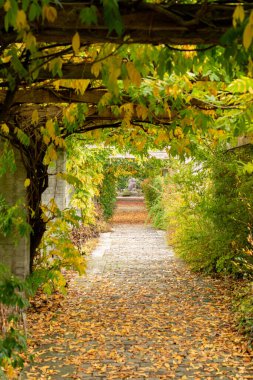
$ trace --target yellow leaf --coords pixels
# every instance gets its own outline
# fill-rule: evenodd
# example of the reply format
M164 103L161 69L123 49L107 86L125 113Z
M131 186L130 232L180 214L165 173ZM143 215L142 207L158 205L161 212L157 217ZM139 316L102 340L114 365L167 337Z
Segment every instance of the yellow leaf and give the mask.
M55 213L57 211L58 207L56 203L54 198L51 198L50 201L49 209L51 213Z
M10 0L7 0L4 4L4 8L5 12L8 12L9 9L11 9L11 4Z
M36 39L34 35L30 32L26 34L24 38L24 42L25 42L28 49L30 49L30 48L35 46L36 44Z
M138 151L141 152L145 146L146 142L146 140L141 140L143 141L137 141L135 144Z
M64 109L63 114L66 119L69 123L74 123L76 118L75 119L76 106L75 104L71 104L66 108Z
M57 80L53 82L53 84L56 90L58 91L60 87L61 83L61 80Z
M43 18L48 20L48 22L52 22L52 23L56 20L57 16L57 10L53 7L48 5L44 5L46 6L43 6L42 15L43 13Z
M146 107L142 105L137 105L136 110L137 116L143 120L145 120L148 116L148 111L147 107Z
M55 149L54 149L52 145L51 148L49 151L49 156L51 160L56 160L57 158L57 153Z
M64 139L60 138L62 137L56 136L54 140L54 143L55 145L61 147L59 148L63 148L66 147L66 143L65 143Z
M34 110L32 114L32 124L38 124L39 120L39 117L38 110Z
M48 217L44 212L41 216L41 218L44 222L48 222Z
M168 103L165 102L164 105L164 109L169 118L171 119L171 111L169 106Z
M80 47L80 37L78 32L76 32L72 39L72 47L75 54L78 54Z
M237 25L237 21L241 21L239 22L242 23L245 17L245 14L243 6L240 4L238 4L235 9L233 15L233 26L236 27Z
M181 128L180 127L176 127L174 131L174 136L178 138L178 139L182 139L184 136L184 134Z
M27 22L26 13L25 14L24 10L18 10L16 18L16 27L18 31L19 31L26 28L28 26Z
M54 145L52 144L48 147L44 160L44 164L46 165L50 163L52 161L58 160L57 159L57 153L55 149L54 150Z
M253 74L253 62L250 58L249 60L248 67L248 76L252 78Z
M47 145L50 143L50 138L48 136L44 135L43 138L44 143Z
M140 74L137 70L135 66L132 62L127 62L126 65L126 67L129 78L133 84L134 84L138 87L140 86L141 82L141 76Z
M131 103L127 103L123 104L120 108L121 111L124 111L125 114L132 115L133 113L133 104Z
M159 96L159 90L158 86L155 85L153 89L153 93L156 98L160 97Z
M80 79L75 81L74 82L74 87L77 92L78 94L78 92L82 95L84 94L90 82L90 80L88 79Z
M253 34L253 24L252 26L249 22L244 29L243 38L243 45L246 51L247 50L248 50L252 42Z
M5 134L9 134L9 128L6 123L5 123L1 125L1 129Z
M131 83L131 82L129 78L127 78L123 80L124 88L127 92L129 88L129 87Z
M2 61L3 63L7 63L11 60L12 56L11 55L7 55L9 56L2 57Z
M93 138L94 136L94 139L99 140L101 136L101 131L97 129L98 130L94 130L92 133Z
M100 62L96 62L92 65L91 69L91 73L94 74L95 77L98 77L102 67L102 63Z
M50 61L49 64L49 70L52 71L53 71L55 67L59 69L59 71L62 67L63 61L59 56L58 58L56 58Z
M52 120L53 119L49 119L48 121L47 119L46 125L46 129L48 133L51 138L55 137L55 129L54 124Z
M31 182L29 178L25 178L27 179L24 181L24 186L25 188L29 187Z
M169 137L171 138L171 140L174 136L172 131L170 132L170 136L167 135L167 133L163 131L162 132L161 131L155 140L154 143L159 146L160 144L165 142L165 141L169 140Z
M105 93L101 98L99 102L99 105L104 106L108 105L110 102L112 98L112 94L108 92L109 93Z
M7 365L7 368L5 368L5 371L8 379L12 380L16 378L17 374L17 372L11 365Z

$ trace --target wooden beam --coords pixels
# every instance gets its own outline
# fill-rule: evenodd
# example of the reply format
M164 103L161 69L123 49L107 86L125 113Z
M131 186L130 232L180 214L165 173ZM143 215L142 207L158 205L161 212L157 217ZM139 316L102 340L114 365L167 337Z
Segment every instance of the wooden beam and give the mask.
M35 104L57 104L61 105L65 103L85 103L91 105L97 105L103 96L108 93L107 88L91 89L87 90L82 94L77 94L75 90L65 88L61 88L57 90L51 87L47 88L20 88L15 94L11 105L20 104L18 105ZM192 98L190 101L190 106L198 108L204 110L215 110L217 107L213 105L199 99ZM4 103L7 92L7 90L0 90L0 104ZM126 95L122 97L121 102L122 104L126 103L131 102L131 99ZM170 105L173 106L172 102Z
M58 91L53 88L23 88L18 90L15 94L12 104L24 104L28 103L33 104L60 103L80 103L97 104L101 98L108 91L105 89L97 89L85 91L83 95L77 93L72 89L67 89L65 88ZM0 90L0 103L4 103L5 97L8 91L4 90Z
M46 106L35 104L23 104L21 107L18 105L12 107L7 122L14 125L18 122L19 127L25 130L29 130L31 127L32 114L34 110L38 110L39 120L39 125L45 123L48 118L58 119L60 123L62 118L64 108L63 106L52 104ZM123 109L120 114L115 115L110 108L111 107L106 107L102 110L98 110L96 106L91 105L85 118L84 125L94 125L98 124L105 123L109 125L121 120L125 118L125 112ZM133 107L133 112L131 116L131 121L138 123L150 123L158 125L166 124L170 124L173 118L177 117L177 112L172 112L171 119L166 113L162 113L158 115L151 114L144 120L139 116L136 110L136 106Z
M98 76L95 76L92 72L92 65L94 64L88 63L81 63L77 64L72 63L62 64L62 74L61 78L57 77L54 78L55 80L60 79L95 79L97 80L102 78L102 76L100 72ZM38 78L35 80L46 80L50 78L52 78L52 72L46 69L46 70L42 69L39 73Z
M86 7L91 5L91 2L79 1L72 2L61 1L62 6L58 8L58 15L55 23L36 21L31 27L38 41L42 42L71 43L72 38L76 31L78 31L83 44L111 42L116 43L138 43L182 45L189 44L220 44L220 38L228 29L232 27L232 17L236 4L224 3L184 4L175 4L171 5L146 3L141 1L120 1L119 4L123 22L124 30L123 34L119 37L115 32L109 33L103 18L103 10L99 2L94 2L97 7L98 24L89 26L82 24L79 17L82 10ZM15 36L16 32L6 32L4 28L4 11L0 10L0 25L1 43L5 44L12 40L11 35ZM253 8L253 4L247 3L245 6L246 13Z

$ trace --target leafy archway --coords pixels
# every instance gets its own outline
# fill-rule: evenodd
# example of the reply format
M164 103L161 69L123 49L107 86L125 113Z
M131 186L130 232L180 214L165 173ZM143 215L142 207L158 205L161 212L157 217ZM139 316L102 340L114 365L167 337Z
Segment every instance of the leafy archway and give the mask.
M47 219L41 206L41 198L48 185L48 168L66 148L66 139L71 136L85 141L85 147L102 142L105 147L115 145L123 150L145 154L151 149L170 147L170 155L185 156L193 154L198 146L214 146L221 140L233 147L238 143L238 136L241 144L251 142L253 105L252 98L253 78L252 50L253 28L253 6L251 2L216 1L110 1L106 0L94 1L0 0L0 140L6 142L1 150L0 174L13 170L13 150L18 151L26 171L25 185L27 192L28 234L32 228L30 257L32 263L38 246L46 228ZM75 148L67 150L77 157L80 152L76 143ZM16 281L14 288L23 291L23 285ZM252 173L252 162L247 162L247 170ZM7 206L1 201L1 212ZM22 306L22 297L15 300ZM97 169L100 176L98 161Z
M0 2L1 23L0 107L1 137L20 152L27 174L28 221L33 231L31 238L31 258L32 260L46 228L41 205L41 197L48 184L48 165L57 158L57 151L65 149L65 139L72 134L81 134L90 143L102 141L107 145L116 144L121 148L144 152L151 148L170 146L171 155L190 155L196 145L204 143L208 140L215 144L220 138L232 141L235 136L242 136L249 133L251 125L252 107L252 63L251 59L253 31L252 22L252 4L214 3L210 1L203 4L196 2L173 4L150 2L107 2L67 3L44 0L40 2L8 0Z

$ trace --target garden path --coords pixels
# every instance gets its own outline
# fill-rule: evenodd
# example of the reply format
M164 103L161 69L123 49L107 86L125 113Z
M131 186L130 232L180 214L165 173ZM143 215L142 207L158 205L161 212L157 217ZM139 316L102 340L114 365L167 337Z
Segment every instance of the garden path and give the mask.
M30 317L29 323L33 322L34 335L32 341L36 340L35 355L35 363L27 367L21 379L109 379L146 379L150 380L167 379L211 379L253 379L253 365L243 337L236 331L231 310L230 286L220 280L203 277L190 272L182 262L175 258L171 249L166 246L164 233L144 224L119 223L114 225L113 231L105 235L103 244L96 250L90 262L87 277L75 277L70 284L68 296L60 303L58 308L48 313ZM122 205L118 216L118 223L123 208L129 208Z

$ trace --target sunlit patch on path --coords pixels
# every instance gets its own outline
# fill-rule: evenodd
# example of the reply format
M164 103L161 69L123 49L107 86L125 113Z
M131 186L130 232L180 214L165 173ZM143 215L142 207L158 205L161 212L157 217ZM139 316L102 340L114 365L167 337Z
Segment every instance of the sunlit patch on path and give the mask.
M33 335L32 340L35 345L35 361L27 370L21 379L147 379L151 380L166 379L211 379L253 379L253 365L242 336L237 333L234 325L228 288L222 281L203 277L192 273L178 260L173 256L172 250L167 247L162 233L147 225L139 224L119 224L113 226L113 231L105 237L106 249L94 256L90 263L87 277L75 277L71 282L68 296L57 309L44 314L29 314L30 331Z

